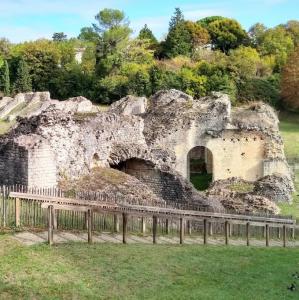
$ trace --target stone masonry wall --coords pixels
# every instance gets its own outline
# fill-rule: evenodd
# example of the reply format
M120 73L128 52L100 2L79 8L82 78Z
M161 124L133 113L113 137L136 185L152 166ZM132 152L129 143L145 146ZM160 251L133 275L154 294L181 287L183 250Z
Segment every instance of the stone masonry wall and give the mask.
M0 148L0 185L12 185L17 184L28 185L28 152L25 147L18 146L16 143L11 142Z

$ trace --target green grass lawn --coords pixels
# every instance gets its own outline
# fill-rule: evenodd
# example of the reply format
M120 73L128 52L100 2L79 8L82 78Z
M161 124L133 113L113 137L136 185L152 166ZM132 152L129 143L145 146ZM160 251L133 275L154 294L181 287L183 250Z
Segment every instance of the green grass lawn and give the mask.
M270 248L257 248L191 245L123 245L74 243L55 246L51 248L45 244L36 246L26 247L13 240L9 235L2 235L0 239L0 299L227 299L299 299L299 280L295 280L298 287L297 291L291 292L287 288L294 280L291 275L299 269L299 249Z
M281 112L279 116L280 120L280 128L282 136L284 141L285 147L285 152L288 157L299 157L299 113L283 112Z
M299 157L299 113L285 112L281 112L279 116L280 120L280 128L281 134L283 138L285 147L285 153L287 158L291 159L294 157ZM279 205L282 211L282 214L291 215L299 219L299 171L297 171L295 175L295 186L297 191L294 195L293 199L293 203L291 205L287 204L281 204Z

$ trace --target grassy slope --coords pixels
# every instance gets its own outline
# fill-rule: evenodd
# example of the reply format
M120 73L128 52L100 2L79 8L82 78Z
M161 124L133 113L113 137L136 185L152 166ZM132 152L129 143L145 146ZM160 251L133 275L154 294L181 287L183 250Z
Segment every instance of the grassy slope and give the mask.
M282 136L284 140L286 156L290 158L297 157L299 158L299 113L294 113L284 112L280 114L280 128ZM297 191L294 195L293 202L291 205L285 204L280 204L281 209L283 214L294 215L299 220L299 194L298 196L299 190L299 170L297 170L295 178L295 186Z
M21 246L10 237L6 235L0 238L0 292L1 298L14 299L50 299L168 299L299 299L299 291L291 292L286 289L293 280L291 275L299 269L299 253L297 249L287 249L279 248L265 249L238 247L221 247L188 245L184 246L140 245L120 245L102 244L90 245L81 243L61 245L50 248L46 245L42 245L29 247Z

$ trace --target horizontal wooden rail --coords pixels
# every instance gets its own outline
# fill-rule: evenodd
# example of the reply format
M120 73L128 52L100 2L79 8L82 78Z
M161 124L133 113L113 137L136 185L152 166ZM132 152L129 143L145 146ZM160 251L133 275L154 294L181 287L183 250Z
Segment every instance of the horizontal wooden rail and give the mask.
M63 198L23 193L11 192L9 197L13 198L27 200L31 200L43 203L45 203L41 206L46 207L52 204L55 209L59 209L84 211L90 208L94 211L103 212L110 212L116 214L121 214L126 213L132 215L149 217L154 215L160 218L177 218L175 219L183 218L186 220L197 220L208 219L211 221L229 221L230 223L241 224L247 224L249 221L251 225L258 226L265 226L265 224L271 224L272 227L295 226L296 224L296 220L290 219L244 215L222 213L218 213L176 209L172 208L156 207L137 205L132 205L111 203L96 201L82 200L67 198Z

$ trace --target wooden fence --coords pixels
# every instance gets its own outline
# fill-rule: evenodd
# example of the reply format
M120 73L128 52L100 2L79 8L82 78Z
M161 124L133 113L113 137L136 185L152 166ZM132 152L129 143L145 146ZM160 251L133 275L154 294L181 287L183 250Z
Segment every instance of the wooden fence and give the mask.
M249 246L251 237L265 238L267 247L271 238L282 239L285 247L288 239L295 237L296 220L282 216L256 215L245 215L195 210L179 209L166 206L154 207L121 203L116 199L109 200L106 196L101 195L100 201L93 192L89 194L91 200L74 199L77 197L68 198L62 193L49 196L49 192L39 193L26 190L26 193L10 191L10 197L5 197L7 204L6 208L10 213L6 215L11 217L6 220L17 226L25 226L44 227L48 224L49 236L49 243L53 243L53 229L88 229L88 240L92 242L92 231L97 230L111 231L115 232L122 231L124 244L126 242L127 232L131 231L144 233L151 232L153 236L153 243L155 243L158 234L165 234L178 233L180 238L180 243L183 243L185 234L202 234L204 238L204 243L207 243L208 235L217 234L225 234L225 243L228 244L231 236L245 237Z

